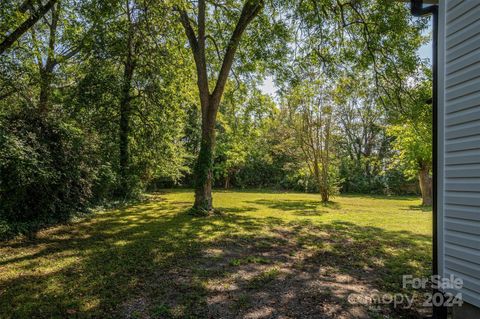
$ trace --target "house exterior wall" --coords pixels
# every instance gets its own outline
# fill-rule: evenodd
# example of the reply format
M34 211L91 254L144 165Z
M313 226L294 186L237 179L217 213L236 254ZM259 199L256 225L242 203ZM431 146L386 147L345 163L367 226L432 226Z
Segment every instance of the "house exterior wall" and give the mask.
M440 0L439 20L439 67L438 162L438 231L439 273L444 277L455 276L463 279L463 288L457 290L447 290L447 292L461 293L464 301L480 309L480 0Z

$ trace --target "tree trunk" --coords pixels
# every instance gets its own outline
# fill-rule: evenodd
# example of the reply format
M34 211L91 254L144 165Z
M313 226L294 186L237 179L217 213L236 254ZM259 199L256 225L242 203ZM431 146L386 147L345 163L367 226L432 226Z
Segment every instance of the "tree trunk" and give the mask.
M322 199L322 203L327 203L329 200L329 195L328 182L329 184L328 177L328 172L326 166L328 164L324 163L323 162L322 169L322 174L320 188L321 197Z
M129 166L130 160L129 143L131 108L131 98L130 94L134 69L134 64L131 52L129 52L125 63L124 70L122 94L120 105L119 142L119 159L120 187L120 192L122 196L128 196L130 187L129 182Z
M230 187L230 174L228 171L226 177L225 175L225 180L224 187L225 189L229 189Z
M128 23L128 29L127 33L125 57L124 64L124 70L120 106L119 139L119 166L120 184L119 195L126 197L130 195L131 191L129 166L130 166L129 138L130 132L131 104L131 95L132 83L136 64L135 55L135 49L134 38L136 30L134 21L132 19L132 14L129 1L126 2L126 11Z
M325 178L325 176L322 168L322 173L318 162L318 161L314 155L314 157L313 171L321 197L322 204L323 203L325 203L329 201L329 197L328 186L327 188L328 183Z
M420 166L419 175L419 183L421 191L422 197L422 206L431 206L432 204L432 179L430 175L430 166L423 162Z
M38 109L41 114L45 114L48 113L49 108L50 98L51 84L53 76L53 70L49 69L48 70L46 66L44 69L40 70L40 87L39 100Z
M42 61L38 61L39 66L40 82L40 91L39 96L38 109L39 113L45 116L50 109L51 84L54 77L54 70L56 65L55 52L57 29L60 16L59 8L60 4L52 8L52 17L49 26L49 33L47 55L46 60L43 66Z
M329 199L329 195L328 190L326 187L322 186L320 191L321 195L321 199L322 203L328 203Z
M216 118L216 113L210 112L204 116L202 123L202 137L200 150L195 169L195 200L194 207L196 210L209 212L209 211L213 210L212 187L213 163L213 157L216 140L215 124Z

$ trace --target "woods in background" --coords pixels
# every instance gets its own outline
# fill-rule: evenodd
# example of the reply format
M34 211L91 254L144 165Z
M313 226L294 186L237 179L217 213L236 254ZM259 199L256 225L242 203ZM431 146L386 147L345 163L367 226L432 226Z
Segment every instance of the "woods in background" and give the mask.
M97 0L21 1L7 0L0 4L0 234L24 232L64 220L95 205L138 197L144 191L176 186L194 187L197 191L193 212L207 214L213 210L212 187L269 188L318 192L322 201L327 202L338 192L414 194L419 180L425 206L431 204L431 136L430 75L417 55L418 48L425 40L422 33L428 23L424 20L412 20L406 7L386 0L349 2L328 0L316 1L209 1L155 0L139 1ZM259 89L267 77L274 80L278 90L276 96L267 95Z

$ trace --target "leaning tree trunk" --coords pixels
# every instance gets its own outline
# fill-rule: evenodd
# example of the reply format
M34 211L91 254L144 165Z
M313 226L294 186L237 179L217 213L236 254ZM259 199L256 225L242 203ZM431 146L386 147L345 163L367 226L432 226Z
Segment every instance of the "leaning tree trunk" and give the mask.
M422 206L431 206L432 204L432 179L430 175L430 166L425 163L421 163L419 173L419 182L422 198Z

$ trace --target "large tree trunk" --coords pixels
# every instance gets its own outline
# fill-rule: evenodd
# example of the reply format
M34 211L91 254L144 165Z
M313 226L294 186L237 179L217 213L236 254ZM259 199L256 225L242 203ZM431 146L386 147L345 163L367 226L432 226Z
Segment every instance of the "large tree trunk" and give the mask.
M130 161L129 142L131 113L131 95L132 83L136 65L135 52L135 46L134 39L136 30L130 6L131 5L127 0L126 7L127 19L129 24L126 42L126 48L124 64L124 71L120 104L119 141L119 166L120 184L119 195L126 197L130 195L131 191L130 176Z
M326 163L323 163L321 175L321 177L319 177L319 188L321 196L322 203L326 203L329 201L328 174L325 167Z
M327 163L323 163L322 172L322 183L320 189L321 196L322 200L322 203L327 203L329 200L329 189L328 184L329 186L329 179L328 181L329 176L328 175L328 171L326 167Z
M330 150L331 128L331 114L327 114L325 124L323 137L324 141L323 140L324 147L323 151L320 155L322 166L322 174L323 186L321 189L322 202L326 204L329 200L330 194L330 188L329 186L331 181L330 180L329 170L330 164Z
M328 189L324 187L321 187L320 194L321 192L321 199L322 203L328 203L329 199L329 196Z
M202 137L200 150L195 169L195 201L194 206L196 210L209 212L213 209L212 188L213 160L216 138L215 126L216 114L210 114L202 122Z
M432 204L432 179L430 175L430 166L425 163L421 163L419 173L419 183L421 191L422 199L422 206L431 206Z
M124 68L122 95L120 103L119 144L119 161L120 185L120 192L122 196L128 196L130 188L129 179L129 166L130 162L129 143L131 109L131 88L135 65L130 47L127 56L125 63Z

